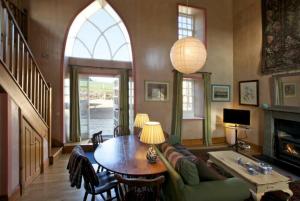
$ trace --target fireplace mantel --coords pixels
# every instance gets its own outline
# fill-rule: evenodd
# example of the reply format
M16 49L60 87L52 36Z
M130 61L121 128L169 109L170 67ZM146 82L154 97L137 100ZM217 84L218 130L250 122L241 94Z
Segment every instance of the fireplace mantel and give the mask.
M299 107L295 107L281 106L273 106L266 108L262 108L266 111L282 112L291 113L299 113L300 115L300 109Z

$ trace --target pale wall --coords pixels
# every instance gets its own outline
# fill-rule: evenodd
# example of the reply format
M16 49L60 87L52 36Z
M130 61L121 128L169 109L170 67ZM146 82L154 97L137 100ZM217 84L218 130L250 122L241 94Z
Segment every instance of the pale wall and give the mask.
M261 59L262 37L261 5L261 1L253 0L234 0L233 7L234 31L233 35L234 39L234 96L233 100L235 108L249 109L251 112L251 130L248 131L248 141L258 145L262 145L264 123L263 110L258 107L253 107L239 106L239 99L238 82L246 80L259 80L259 103L266 103L270 104L271 100L270 93L271 90L270 85L270 76L263 76L261 73Z
M0 160L0 196L3 195L5 195L6 191L5 187L6 182L5 175L5 159L4 161L5 155L5 146L1 145L0 150L0 158L3 160ZM5 122L4 120L6 117L5 113L6 109L5 97L1 92L0 94L0 142L4 142L5 141L5 137L4 134L6 133Z
M19 146L19 138L20 134L19 119L19 109L17 105L13 101L11 98L8 98L8 139L9 143L8 150L9 157L8 164L8 179L9 183L8 190L8 194L9 196L16 191L16 190L19 186L19 176L20 164L19 153L20 155Z
M203 135L203 120L183 120L182 123L182 139L202 139Z
M156 120L161 122L164 129L170 133L171 121L172 100L164 103L148 102L144 101L144 80L167 81L170 83L170 97L172 97L173 77L172 72L172 68L169 57L169 52L172 45L177 40L177 3L186 3L185 1L167 0L163 1L119 0L110 0L111 5L119 14L122 18L130 34L133 48L134 66L136 70L136 112L144 112L149 113L151 119ZM61 68L65 34L72 20L79 11L90 1L86 0L53 0L49 1L33 0L27 0L28 13L31 18L29 25L29 42L47 80L51 82L53 89L53 137L63 142L63 124L62 120L63 116L62 91L63 89ZM189 5L197 6L207 8L207 36L208 58L207 63L203 70L212 72L212 83L221 84L232 84L233 80L233 43L232 0L194 0L189 2ZM212 127L214 136L223 136L223 128L218 129L217 124L221 122L223 106L230 107L232 103L212 103Z
M0 165L0 195L6 195L11 196L16 190L19 186L19 167L20 169L19 160L19 133L20 135L19 128L19 109L17 105L9 98L7 94L0 93L0 112L1 116L0 127L0 142L2 142L0 149L0 158L1 156Z

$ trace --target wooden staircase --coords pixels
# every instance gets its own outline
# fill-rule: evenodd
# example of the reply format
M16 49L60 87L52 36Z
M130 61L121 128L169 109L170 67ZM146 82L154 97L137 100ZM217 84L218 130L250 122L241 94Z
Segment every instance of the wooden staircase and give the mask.
M27 20L23 20L26 13L22 12L5 0L0 0L0 31L1 35L0 40L0 87L4 89L7 94L13 99L20 109L22 120L24 117L43 140L43 145L48 147L44 148L43 153L47 151L49 157L51 153L51 99L52 89L44 77L27 42L22 30L22 28L27 35Z

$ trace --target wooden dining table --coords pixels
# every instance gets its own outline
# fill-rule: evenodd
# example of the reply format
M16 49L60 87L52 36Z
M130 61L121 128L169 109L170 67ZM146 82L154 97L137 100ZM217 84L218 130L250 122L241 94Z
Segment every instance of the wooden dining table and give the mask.
M153 164L148 162L146 155L149 145L140 142L136 135L129 135L127 136L120 136L106 141L100 144L94 153L94 157L97 162L103 167L108 170L113 172L125 175L134 176L153 176L163 174L168 170L165 165L158 156L157 162Z

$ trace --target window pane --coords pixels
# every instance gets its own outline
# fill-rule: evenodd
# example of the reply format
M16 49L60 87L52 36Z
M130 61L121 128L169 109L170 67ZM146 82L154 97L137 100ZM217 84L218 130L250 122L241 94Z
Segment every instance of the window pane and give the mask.
M188 24L192 24L192 18L187 18L187 22Z
M194 81L192 79L184 78L183 82L183 86L184 84L185 88L183 88L183 93L186 93L183 96L183 112L184 110L183 116L188 117L194 117L194 113L193 109L194 99L193 93L194 85Z
M91 55L86 47L77 39L76 38L74 43L72 55L73 57L84 58L91 58Z
M95 24L102 32L110 26L116 23L114 19L105 11L102 9L100 10L90 17L89 16L89 20Z
M179 16L179 22L183 22L183 17L181 16Z
M106 40L105 40L103 36L99 39L99 40L97 44L96 45L94 52L93 58L97 59L110 60L111 60L111 55L109 47Z
M113 58L113 60L120 61L131 61L130 54L128 51L129 50L128 45L123 46L120 50L119 49L117 53Z
M183 104L183 111L187 111L187 104Z
M118 48L119 49L122 44L126 43L125 37L124 36L119 27L119 26L116 25L105 32L105 35L109 43L113 56L116 52Z
M92 52L92 50L97 39L100 34L100 33L90 22L86 21L82 26L79 32L78 31L77 38L78 38L84 43L90 52Z

